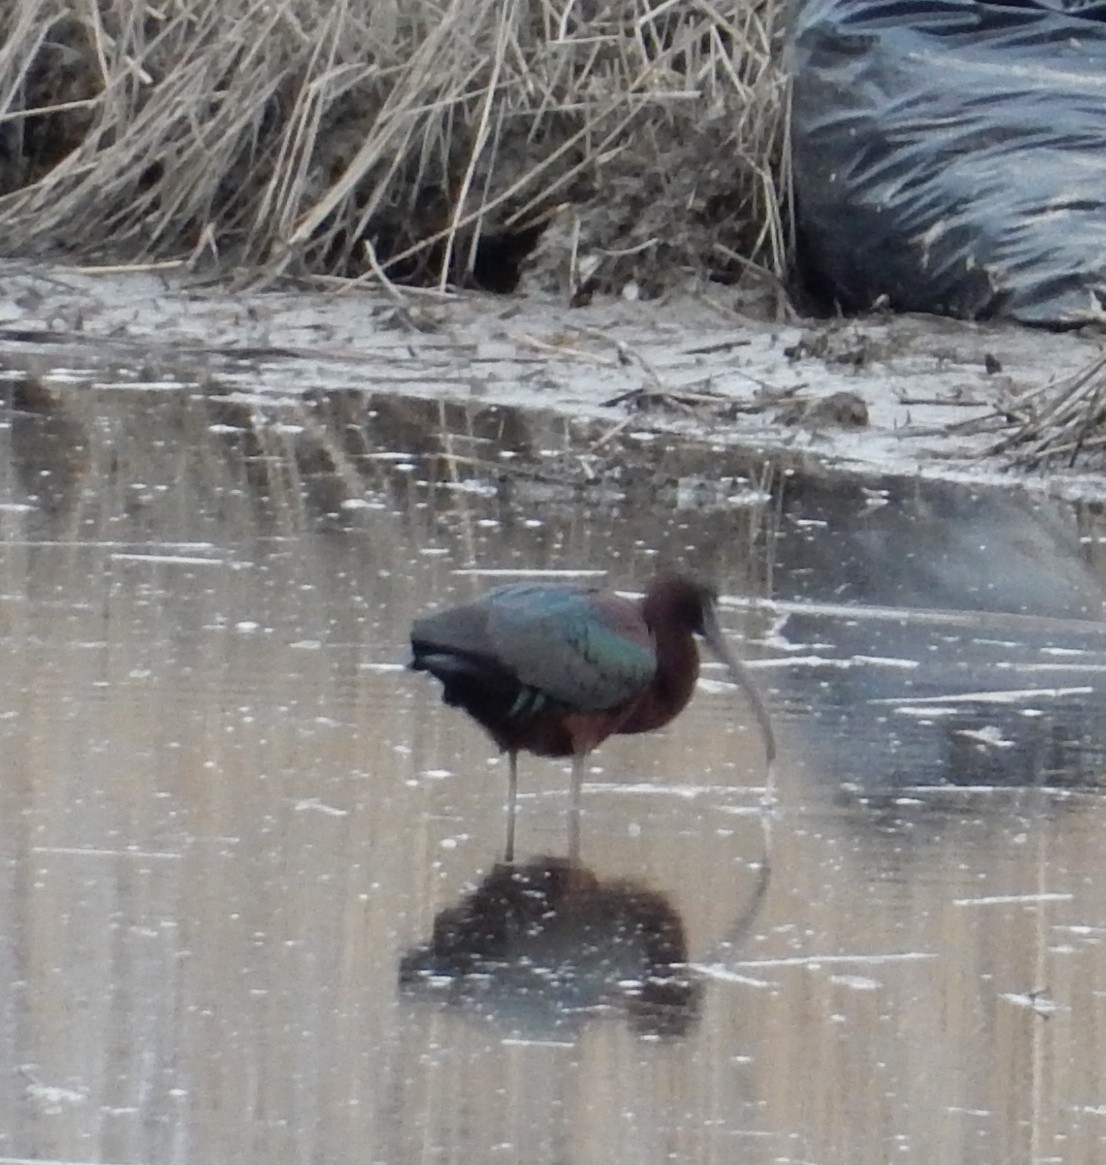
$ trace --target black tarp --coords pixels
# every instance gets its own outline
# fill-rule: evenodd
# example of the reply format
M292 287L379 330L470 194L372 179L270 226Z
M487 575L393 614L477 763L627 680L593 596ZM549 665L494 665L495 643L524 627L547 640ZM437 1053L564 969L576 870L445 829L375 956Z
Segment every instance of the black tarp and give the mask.
M884 296L897 308L972 318L1010 318L1039 325L1072 326L1102 318L1106 300L1106 4L984 3L959 0L798 0L791 47L794 84L792 138L802 263L812 284L846 310L864 310Z

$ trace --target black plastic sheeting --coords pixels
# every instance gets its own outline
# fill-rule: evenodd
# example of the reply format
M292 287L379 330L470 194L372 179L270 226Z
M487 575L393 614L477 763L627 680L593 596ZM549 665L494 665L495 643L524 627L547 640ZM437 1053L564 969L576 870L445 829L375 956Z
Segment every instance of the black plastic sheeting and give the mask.
M1106 4L984 3L959 0L797 0L792 43L794 80L792 138L802 260L809 283L846 310L865 310L885 295L893 308L972 318L1009 318L1036 325L1073 326L1102 317L1106 301Z

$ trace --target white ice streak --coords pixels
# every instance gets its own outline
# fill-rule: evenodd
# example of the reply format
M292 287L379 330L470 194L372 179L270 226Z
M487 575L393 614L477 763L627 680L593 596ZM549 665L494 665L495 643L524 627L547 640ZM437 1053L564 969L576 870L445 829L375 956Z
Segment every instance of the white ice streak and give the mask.
M738 686L725 680L718 680L706 678L701 676L697 682L697 689L707 694L715 695L729 692Z
M930 706L971 703L1013 704L1036 698L1061 698L1074 695L1085 695L1093 693L1094 689L1088 686L1058 688L1037 688L981 691L921 697L894 697L869 699L868 703L875 705Z
M1041 673L1060 672L1066 674L1078 673L1083 674L1097 674L1106 673L1106 664L1078 663L1025 663L1001 662L996 665L996 670L1011 671L1021 673Z
M1060 1010L1059 1005L1050 997L1039 992L1029 992L1027 993L1002 993L998 997L1017 1006L1032 1010L1041 1015L1049 1015Z
M316 812L326 816L337 817L344 817L349 815L349 810L343 809L327 804L316 797L300 799L293 807L295 812Z
M913 659L908 659L896 657L887 657L860 655L854 655L848 662L863 666L871 666L889 668L914 669L920 666L920 661Z
M699 689L710 694L741 692L742 686L728 677L732 675L725 663L712 660L704 660L702 664L703 670L720 671L725 678L713 678L702 675L696 680ZM790 660L749 659L745 658L741 662L751 671L774 667L781 663L786 664Z
M919 961L929 960L938 958L937 952L915 951L906 952L797 956L738 961L735 966L751 968L792 967L808 967L817 969L823 965L846 964L876 965L889 963Z
M6 545L15 545L58 548L69 548L76 547L101 549L126 548L131 550L143 546L155 547L160 551L216 551L216 545L209 541L146 541L99 539L48 539L20 542L6 542Z
M152 851L133 848L120 849L106 848L45 846L32 846L31 852L37 854L83 857L120 857L162 860L178 860L181 856L180 852L160 851Z
M1000 905L1015 904L1031 904L1047 902L1064 902L1073 900L1073 894L1065 892L1041 892L1032 894L1012 895L1000 895L959 898L953 900L954 905L962 906Z
M734 805L724 804L711 807L714 811L731 815L762 815L776 803L770 786L747 786L742 790L751 796L757 798L757 803L749 805Z
M997 726L989 725L978 729L969 729L957 730L954 734L973 741L998 748L1010 748L1015 746L1015 741L1005 737Z
M935 608L928 609L797 600L783 600L741 595L725 595L720 598L720 605L755 609L787 615L821 616L858 622L863 620L894 623L902 625L922 624L964 627L976 632L982 627L1040 631L1056 630L1074 634L1101 636L1106 635L1106 623L1100 620L1032 615L1004 612L963 611Z
M912 670L920 666L919 661L900 657L886 657L859 655L841 658L818 654L792 655L774 659L746 660L746 666L755 669L780 668L778 669L821 668L847 670L858 667L875 667Z
M576 1046L572 1040L563 1040L513 1037L503 1037L500 1043L503 1047L529 1047L572 1048ZM2 1165L4 1160L0 1159L0 1165Z
M455 569L452 573L457 576L504 578L533 578L537 579L550 578L554 579L561 578L585 578L604 577L607 572L599 569L536 569L514 568L492 568L475 567Z
M910 785L901 787L903 792L916 794L927 793L946 795L956 794L965 795L971 795L985 793L1009 793L1013 790L1008 786L990 784L968 785L923 784L919 785Z
M860 991L868 991L880 989L883 985L880 981L866 976L844 974L840 975L831 975L829 981L834 984Z
M58 1115L67 1107L87 1101L87 1093L83 1090L32 1083L26 1087L26 1096L48 1115ZM14 1159L0 1158L0 1162Z
M176 565L226 566L231 565L226 559L175 554L142 553L132 552L113 552L110 556L113 561L142 562Z
M687 800L694 799L707 794L732 793L733 789L727 786L709 785L675 784L671 785L645 782L628 783L616 782L597 782L585 781L585 787L590 792L613 793L627 795L640 795L644 794L674 797Z
M741 974L724 965L716 963L707 964L697 963L689 963L690 969L701 976L718 981L732 983L759 988L772 988L777 987L778 983Z

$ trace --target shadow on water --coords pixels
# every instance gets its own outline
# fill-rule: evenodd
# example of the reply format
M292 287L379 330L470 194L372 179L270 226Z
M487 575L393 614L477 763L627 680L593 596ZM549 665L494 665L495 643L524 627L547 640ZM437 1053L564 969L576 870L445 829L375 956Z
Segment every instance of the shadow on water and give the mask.
M1098 785L1104 770L1106 626L1103 622L1103 554L1100 518L1002 489L975 489L936 482L877 487L858 481L807 482L787 486L782 513L791 533L776 542L776 600L795 604L779 629L788 651L808 657L785 680L788 698L809 711L802 727L830 746L818 759L826 776L872 789L924 785Z
M824 1165L1100 1158L1106 1139L1106 923L1098 892L1106 767L1105 521L1100 510L995 488L865 478L632 428L618 412L603 426L545 413L309 386L285 397L251 391L248 370L216 379L81 372L6 373L0 428L0 970L0 1158L105 1161L462 1162L822 1161ZM414 615L473 596L506 573L574 572L632 588L664 561L716 579L726 631L740 640L775 716L782 752L768 818L759 740L742 702L709 664L690 708L663 733L607 741L587 771L581 867L560 859L567 783L558 764L530 759L521 772L520 845L544 856L465 886L502 843L502 766L481 734L403 669ZM757 857L770 833L772 879Z

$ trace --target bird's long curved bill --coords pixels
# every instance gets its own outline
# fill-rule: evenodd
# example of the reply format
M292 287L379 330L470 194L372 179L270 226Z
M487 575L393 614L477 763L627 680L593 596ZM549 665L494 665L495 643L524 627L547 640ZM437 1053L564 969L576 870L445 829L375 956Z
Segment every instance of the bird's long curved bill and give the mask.
M776 754L775 736L768 710L748 669L733 651L723 634L714 611L707 611L703 619L703 638L720 661L725 664L735 682L744 692L752 708L762 735L768 768L773 765Z

